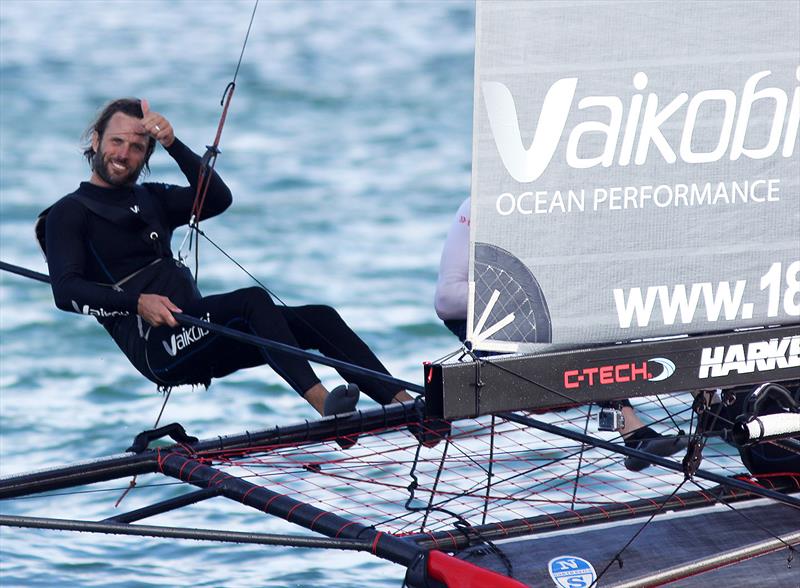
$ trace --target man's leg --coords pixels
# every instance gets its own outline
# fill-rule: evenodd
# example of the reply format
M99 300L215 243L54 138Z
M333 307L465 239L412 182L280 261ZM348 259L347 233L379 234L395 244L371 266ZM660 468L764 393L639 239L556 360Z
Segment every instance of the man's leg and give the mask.
M634 432L645 427L644 423L643 423L628 400L624 400L619 403L621 405L620 410L623 416L623 424L616 430L624 439L628 439Z
M334 308L322 305L308 305L296 307L284 307L280 309L299 345L304 349L318 349L323 355L388 375L388 371L366 344L345 322ZM413 400L401 387L378 381L368 376L350 373L344 370L337 370L346 381L357 384L359 388L380 404L385 405L397 400Z
M672 455L685 449L688 445L688 438L683 435L675 435L665 436L658 433L643 423L628 400L624 400L619 403L621 406L620 410L623 416L623 423L617 430L622 436L626 446L664 457ZM652 464L648 461L633 457L625 457L624 466L631 471L641 471Z
M206 382L213 378L223 377L240 369L268 364L297 392L307 400L320 414L324 414L324 406L328 393L306 360L291 355L238 342L196 327L173 329L163 327L151 330L147 343L148 364L155 379L165 386ZM293 346L300 346L284 318L282 309L274 304L268 293L259 288L248 288L224 294L206 297L181 305L186 314L207 319L211 322Z

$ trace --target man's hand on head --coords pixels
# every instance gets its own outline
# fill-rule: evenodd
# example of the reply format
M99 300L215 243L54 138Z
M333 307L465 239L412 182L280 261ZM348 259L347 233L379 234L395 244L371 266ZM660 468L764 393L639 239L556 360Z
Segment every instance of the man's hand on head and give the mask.
M139 295L137 308L137 312L146 322L155 327L166 325L175 328L180 326L172 314L175 312L183 312L166 297L158 294L146 294L144 293Z
M156 112L150 110L148 101L142 98L141 104L143 115L142 123L147 133L158 141L166 148L170 147L175 139L174 130L168 120L162 115Z

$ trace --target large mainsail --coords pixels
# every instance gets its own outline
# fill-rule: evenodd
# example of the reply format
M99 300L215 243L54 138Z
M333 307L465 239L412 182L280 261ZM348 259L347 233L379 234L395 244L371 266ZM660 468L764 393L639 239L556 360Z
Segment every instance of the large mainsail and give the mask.
M479 2L477 16L471 241L469 337L477 349L532 351L795 322L800 314L800 3L779 1L635 2L627 1Z

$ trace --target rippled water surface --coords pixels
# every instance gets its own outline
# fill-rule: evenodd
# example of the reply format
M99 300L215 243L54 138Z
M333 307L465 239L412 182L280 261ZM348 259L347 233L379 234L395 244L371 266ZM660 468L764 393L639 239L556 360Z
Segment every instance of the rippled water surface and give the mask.
M204 227L210 236L289 304L315 301L335 306L399 378L421 381L421 364L454 349L454 341L434 316L432 300L440 248L452 214L469 190L472 104L473 8L470 2L261 1L222 139L217 169L234 192L234 207ZM106 2L1 0L0 5L0 252L2 260L43 272L47 270L32 234L36 214L89 176L79 137L98 107L112 98L129 95L149 98L151 107L169 117L179 137L198 152L214 139L222 92L233 74L252 8L251 2ZM127 447L135 434L153 425L162 397L128 363L93 319L56 311L46 285L3 273L0 277L0 471L3 475L116 453ZM0 583L4 586L335 586L400 586L404 569L371 557L346 553L213 544L0 528ZM182 389L173 394L162 421L180 421L199 438L256 429L313 417L312 410L268 368L257 368L214 383L208 391ZM120 490L27 500L0 505L3 513L96 520L110 515ZM170 513L147 522L275 532L271 522L217 498L192 508L192 516ZM251 285L249 278L207 244L202 248L201 289L210 294ZM178 168L162 150L151 161L153 179L184 184ZM339 383L334 372L320 369L325 383ZM122 509L142 506L133 495Z

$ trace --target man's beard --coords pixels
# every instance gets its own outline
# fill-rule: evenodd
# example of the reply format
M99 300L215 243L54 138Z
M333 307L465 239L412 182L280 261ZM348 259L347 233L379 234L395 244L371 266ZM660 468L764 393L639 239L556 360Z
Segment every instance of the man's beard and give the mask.
M106 162L106 155L100 146L92 158L92 169L102 180L111 185L117 187L122 187L134 184L138 178L144 166L144 162L141 163L138 168L131 169L127 175L123 176L114 176L109 171L110 160Z

